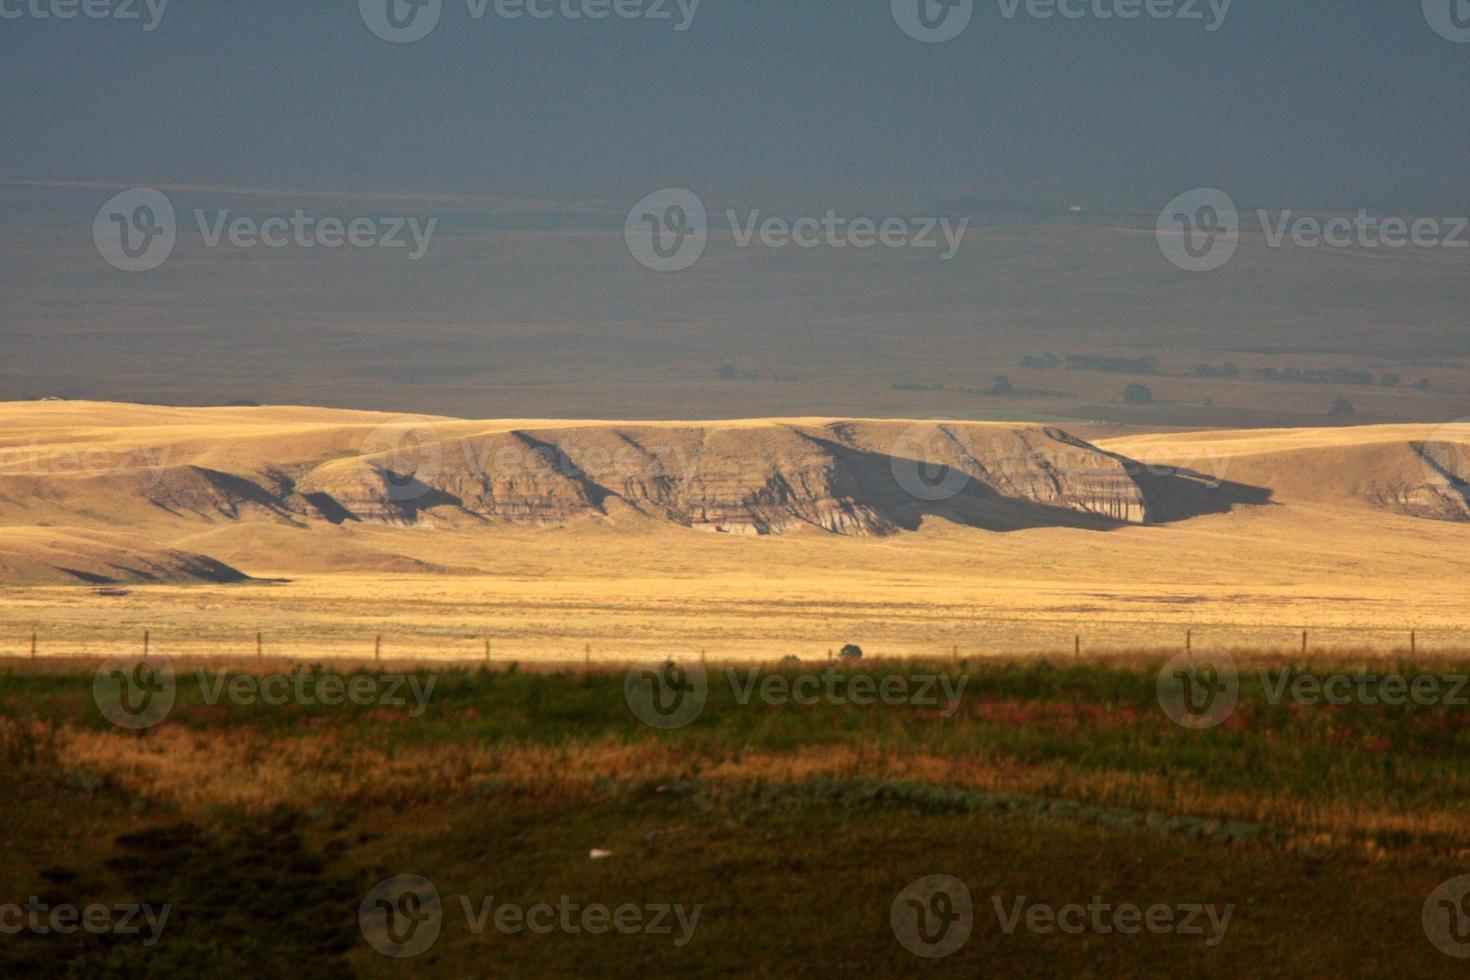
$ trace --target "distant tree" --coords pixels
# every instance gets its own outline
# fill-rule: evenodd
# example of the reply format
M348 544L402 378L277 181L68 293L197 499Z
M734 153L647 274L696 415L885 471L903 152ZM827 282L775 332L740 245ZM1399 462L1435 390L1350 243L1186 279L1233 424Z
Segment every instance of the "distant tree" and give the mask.
M1154 399L1151 391L1147 386L1140 384L1130 384L1124 389L1123 396L1125 403L1132 405L1148 405L1153 403Z
M1014 386L1008 376L1003 374L995 376L990 393L994 395L1005 396L1013 395L1015 392Z
M1329 416L1337 417L1350 416L1355 414L1355 409L1352 403L1348 400L1344 398L1338 398L1333 403L1329 411Z
M1427 378L1422 378L1416 381L1412 387L1417 390L1428 390L1430 387L1430 380Z
M863 652L860 646L853 644L847 644L842 647L839 653L839 658L847 660L858 660L863 658Z
M722 379L728 381L732 381L737 379L739 375L739 371L735 366L728 364L720 365L719 374Z

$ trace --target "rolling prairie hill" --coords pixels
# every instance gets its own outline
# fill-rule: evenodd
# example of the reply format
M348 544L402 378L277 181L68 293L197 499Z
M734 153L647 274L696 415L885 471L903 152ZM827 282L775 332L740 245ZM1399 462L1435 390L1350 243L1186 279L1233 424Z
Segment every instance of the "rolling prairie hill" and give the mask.
M396 631L415 655L450 655L489 634L519 657L567 655L589 644L625 655L675 641L752 657L789 642L814 650L854 637L895 653L983 643L996 650L1057 644L1077 631L1101 642L1171 638L1182 624L1255 639L1311 625L1344 644L1358 631L1415 629L1458 636L1470 589L1463 547L1470 528L1470 426L1396 425L1357 428L1128 434L1088 443L1059 428L1028 424L813 418L711 422L485 421L292 407L183 408L49 401L0 405L0 581L13 616L45 625L67 649L102 649L122 622L187 626L187 644L254 631L284 634L328 652L357 646L363 630Z

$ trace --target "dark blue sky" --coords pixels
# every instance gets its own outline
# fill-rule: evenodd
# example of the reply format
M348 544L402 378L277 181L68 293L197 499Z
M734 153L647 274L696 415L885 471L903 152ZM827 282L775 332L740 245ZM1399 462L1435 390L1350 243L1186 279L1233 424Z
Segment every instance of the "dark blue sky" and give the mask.
M671 22L472 19L465 0L446 0L436 31L416 44L389 44L367 30L355 0L173 0L156 31L117 21L0 19L0 179L96 179L129 183L178 181L276 187L504 193L519 185L551 186L576 194L607 186L790 184L915 185L1145 209L1183 188L1214 184L1261 205L1463 212L1470 190L1470 47L1431 31L1419 0L1235 0L1221 30L1210 33L1201 22L1006 19L997 0L978 0L971 26L952 42L921 45L898 29L886 0L703 0L688 31L676 33ZM48 0L0 0L6 10Z

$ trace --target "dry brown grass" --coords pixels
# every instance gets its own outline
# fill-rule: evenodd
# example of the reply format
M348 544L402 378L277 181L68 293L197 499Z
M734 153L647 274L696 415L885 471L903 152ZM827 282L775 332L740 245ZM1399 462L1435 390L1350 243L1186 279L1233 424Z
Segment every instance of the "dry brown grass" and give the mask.
M666 743L605 739L564 746L494 746L451 744L383 749L361 745L337 729L282 737L244 730L202 730L167 724L144 736L0 719L0 747L12 752L21 744L43 744L43 754L60 770L93 773L126 794L201 816L222 808L234 813L262 814L283 806L304 810L320 804L339 806L447 802L485 791L558 802L587 801L610 786L650 788L690 779L738 793L766 784L798 784L817 779L894 780L999 794L1022 794L1139 811L1272 825L1302 842L1359 842L1385 834L1454 839L1470 832L1470 819L1460 807L1402 809L1380 801L1338 798L1316 801L1276 792L1223 792L1178 775L1096 770L1063 763L1030 764L1000 757L957 757L841 745L808 746L786 751L701 752Z

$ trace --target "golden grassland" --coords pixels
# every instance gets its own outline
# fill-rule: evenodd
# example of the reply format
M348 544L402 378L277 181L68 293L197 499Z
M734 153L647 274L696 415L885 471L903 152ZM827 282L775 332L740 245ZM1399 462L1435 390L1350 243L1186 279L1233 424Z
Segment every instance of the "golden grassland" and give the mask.
M0 592L0 654L28 655L33 632L41 657L136 650L148 629L155 648L176 654L253 654L260 634L269 656L360 658L382 637L383 656L480 661L486 638L500 660L612 660L683 646L720 658L819 657L849 641L884 655L1071 653L1079 635L1085 652L1179 645L1189 629L1201 645L1299 650L1304 628L1313 651L1363 646L1389 651L1410 645L1429 653L1470 642L1470 564L1464 548L1465 524L1408 517L1373 500L1375 491L1416 475L1410 444L1433 438L1470 442L1470 426L1371 426L1334 429L1109 434L1098 446L1150 463L1180 465L1270 492L1270 501L1163 525L1098 531L1054 526L993 533L930 517L918 531L879 538L832 535L814 528L768 537L717 536L624 513L552 527L288 524L255 518L201 522L129 498L105 481L69 480L65 468L91 449L107 460L147 460L138 447L167 448L174 463L263 468L278 454L358 442L389 415L293 408L180 409L83 403L27 403L3 408L11 469L35 458L73 460L48 473L45 492L25 483L0 505L0 564L40 563L39 544L76 554L78 564L116 546L115 533L139 549L166 548L209 555L253 576L240 584L130 584L118 589L15 583ZM503 431L523 423L440 420L445 432Z

